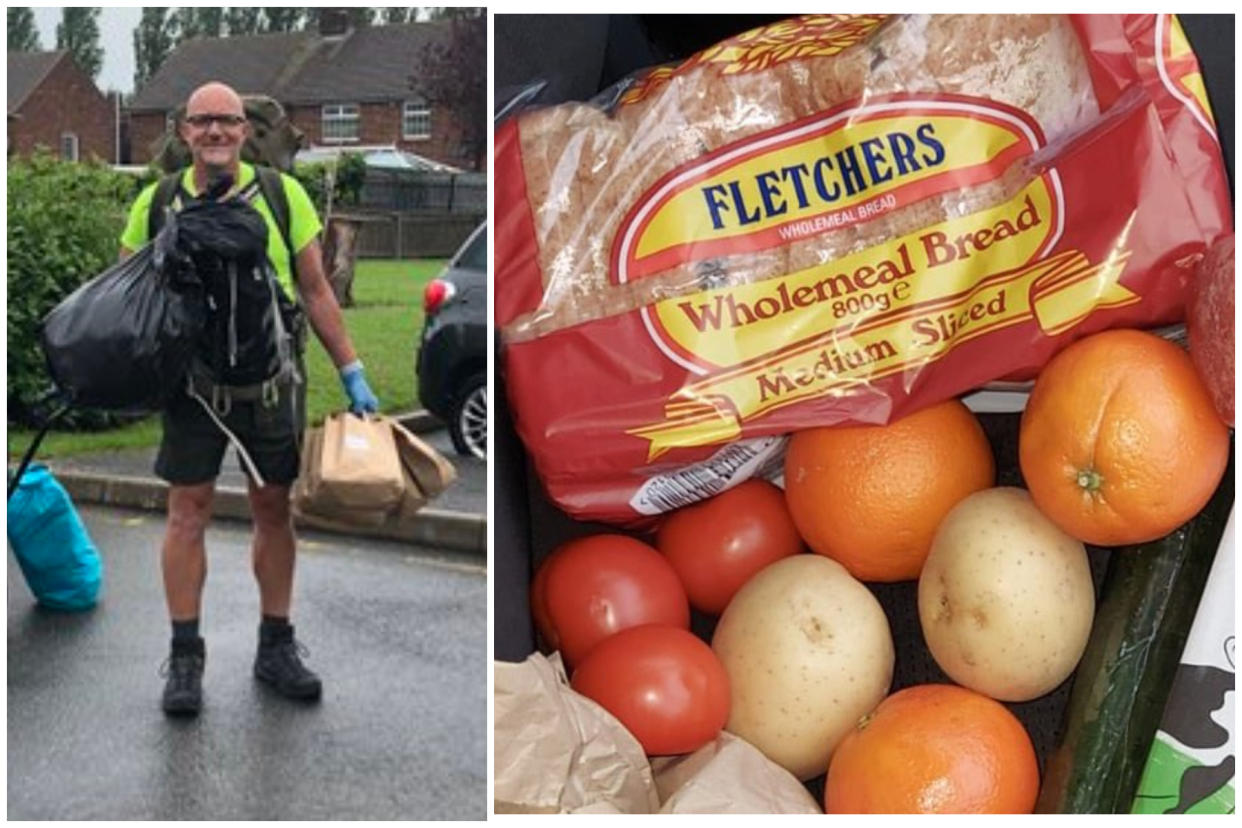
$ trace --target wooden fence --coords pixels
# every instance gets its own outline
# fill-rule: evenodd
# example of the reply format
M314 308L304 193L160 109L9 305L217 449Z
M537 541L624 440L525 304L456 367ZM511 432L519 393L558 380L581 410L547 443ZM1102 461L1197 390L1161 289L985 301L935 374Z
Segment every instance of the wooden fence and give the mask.
M425 212L481 214L486 212L487 184L486 176L480 172L440 173L399 170L371 169L367 173L360 195L360 207L367 210L382 210L400 212Z
M361 223L355 249L357 258L447 258L455 252L471 233L485 218L485 213L472 214L464 213L446 214L379 211L351 209L349 213L339 217Z
M487 180L482 173L436 173L369 169L358 205L336 213L338 217L360 223L355 249L357 258L444 258L452 255L486 216Z

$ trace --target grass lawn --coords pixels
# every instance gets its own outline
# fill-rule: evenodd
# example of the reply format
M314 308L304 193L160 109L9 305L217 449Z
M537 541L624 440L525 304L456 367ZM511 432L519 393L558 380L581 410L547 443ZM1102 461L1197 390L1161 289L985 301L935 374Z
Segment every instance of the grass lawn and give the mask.
M357 263L353 293L356 306L344 310L346 325L355 347L365 365L368 381L380 401L383 412L401 413L418 407L414 358L415 346L422 327L422 293L424 285L443 269L444 259L364 260ZM99 451L157 446L161 435L158 415L122 428L98 432L50 432L39 449L38 457L45 458ZM307 367L309 376L308 409L312 424L320 422L326 414L346 408L348 402L331 361L316 337L311 336L307 351ZM35 431L8 429L9 460L18 460L35 436Z

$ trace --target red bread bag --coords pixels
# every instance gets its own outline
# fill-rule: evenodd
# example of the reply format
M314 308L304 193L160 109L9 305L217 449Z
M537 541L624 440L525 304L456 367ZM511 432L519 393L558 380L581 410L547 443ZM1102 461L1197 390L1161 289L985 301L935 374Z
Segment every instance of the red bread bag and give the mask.
M1172 15L803 16L737 36L674 66L653 69L616 90L609 106L573 103L522 112L496 132L496 318L516 426L552 499L574 517L634 526L735 484L777 462L785 434L816 425L883 423L999 379L1029 379L1058 351L1082 336L1110 327L1154 327L1182 320L1188 285L1209 243L1233 229L1223 164L1197 63Z

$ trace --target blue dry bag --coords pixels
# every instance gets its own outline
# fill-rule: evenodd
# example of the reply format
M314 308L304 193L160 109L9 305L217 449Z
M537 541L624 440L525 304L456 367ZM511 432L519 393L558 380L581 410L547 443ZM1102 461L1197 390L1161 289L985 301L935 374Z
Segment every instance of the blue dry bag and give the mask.
M102 579L101 559L66 491L43 464L32 464L24 472L8 501L8 539L30 588L40 604L50 609L65 611L89 610L96 602Z

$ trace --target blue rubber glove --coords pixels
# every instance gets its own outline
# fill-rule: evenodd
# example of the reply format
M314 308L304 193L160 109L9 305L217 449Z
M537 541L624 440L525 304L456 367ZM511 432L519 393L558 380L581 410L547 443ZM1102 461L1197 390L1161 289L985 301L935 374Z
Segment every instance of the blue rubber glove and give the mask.
M357 414L366 412L375 413L379 408L379 401L367 383L361 361L356 360L340 369L340 377L345 391L350 401L350 412Z

